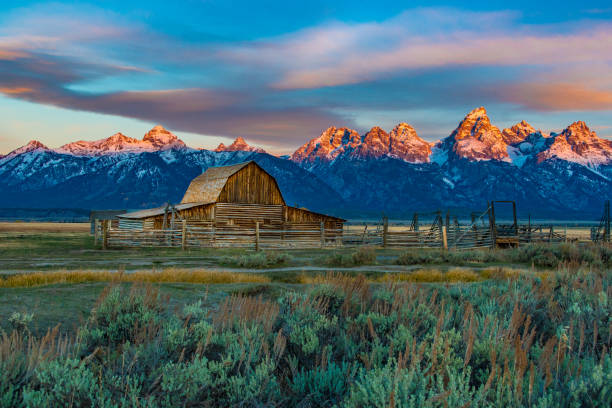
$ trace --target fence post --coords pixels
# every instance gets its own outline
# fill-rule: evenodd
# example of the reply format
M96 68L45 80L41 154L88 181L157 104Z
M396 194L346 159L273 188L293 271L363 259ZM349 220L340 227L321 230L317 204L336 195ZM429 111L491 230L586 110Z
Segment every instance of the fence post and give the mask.
M186 220L183 219L182 221L182 225L181 244L182 250L186 250L187 244L186 236L187 232L187 224Z
M553 226L551 223L549 234L549 243L552 243L553 233Z
M260 250L260 245L259 240L260 236L259 231L259 221L256 221L255 226L255 250L258 251Z
M388 218L386 217L384 217L383 222L383 247L385 248L387 247L387 243L388 225Z
M566 244L568 240L567 237L567 225L565 225L564 228L564 241Z
M443 225L442 228L442 241L443 247L446 251L448 248L447 235L447 231L446 226Z
M109 224L109 220L103 220L103 224L102 225L103 229L102 234L103 232L102 243L102 249L106 250L108 247L108 236Z
M99 231L100 221L99 219L95 219L94 222L94 244L97 244L99 239Z
M320 244L321 248L324 248L325 244L325 226L324 221L321 221L320 224Z

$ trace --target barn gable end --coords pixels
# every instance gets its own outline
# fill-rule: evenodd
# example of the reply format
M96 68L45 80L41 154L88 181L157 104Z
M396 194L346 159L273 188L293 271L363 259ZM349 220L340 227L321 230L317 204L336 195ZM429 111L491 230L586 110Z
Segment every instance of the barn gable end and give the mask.
M286 205L276 180L255 163L251 161L230 166L212 167L191 182L183 198L181 203L209 202L276 205Z

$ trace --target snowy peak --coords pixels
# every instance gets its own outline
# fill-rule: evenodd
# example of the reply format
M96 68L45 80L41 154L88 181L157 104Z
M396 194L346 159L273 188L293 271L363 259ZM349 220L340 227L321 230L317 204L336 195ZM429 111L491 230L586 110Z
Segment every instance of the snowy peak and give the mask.
M144 136L142 141L159 150L167 150L173 148L179 148L186 147L185 143L180 140L172 133L160 125L157 125L144 135Z
M12 151L4 156L0 156L1 160L5 161L18 155L35 151L49 151L50 149L46 146L40 142L36 140L31 140L25 145Z
M217 152L245 151L252 152L265 153L264 149L254 147L247 144L245 140L241 137L237 137L231 145L226 146L221 142L214 151Z
M379 158L387 156L415 163L421 163L430 161L428 157L431 152L431 145L419 137L413 127L405 123L399 123L389 134L377 125L361 137L354 129L331 127L327 129L318 137L311 140L296 150L291 157L294 162L311 164L317 161L323 161L327 162L335 160L341 156L351 159L358 159Z
M121 133L117 133L108 138L102 139L95 141L79 141L67 144L55 150L59 153L76 155L77 156L94 156L104 154L146 151L151 150L149 145L142 142L136 139L128 137Z
M490 160L508 161L509 157L507 151L507 146L499 129L491 124L490 120L484 107L479 107L468 113L458 126L442 143L458 157L465 158L471 161Z
M468 120L475 121L482 118L486 118L488 120L487 112L483 105L479 107L474 109L465 116L464 120Z
M602 165L606 165L612 163L612 141L605 139L599 138L595 132L590 130L584 121L578 121L573 123L565 129L560 134L551 134L552 142L549 148L538 155L538 162L554 158L560 159L581 164L589 167Z
M30 140L26 145L22 147L17 149L9 154L15 153L16 154L24 153L37 150L49 150L49 148L40 142L36 140Z
M162 127L158 125L145 134L142 140L135 139L118 132L107 138L94 141L78 141L64 145L54 151L59 153L80 156L97 156L109 154L124 153L136 153L149 152L181 148L186 148L185 144L173 134Z
M513 145L525 141L529 135L538 132L530 124L523 120L511 127L503 129L502 133L502 137L504 142L509 145Z
M379 158L389 153L390 143L390 138L389 134L379 127L375 126L363 136L363 141L357 149L354 156L361 158Z
M390 142L389 155L393 157L402 159L408 162L417 163L422 163L429 162L429 157L431 153L432 144L427 142L418 136L414 128L406 123L401 122L389 133Z
M291 157L291 161L302 163L313 163L318 160L325 161L332 161L342 153L353 149L360 145L362 139L355 130L343 127L343 128L330 127L324 131L320 136L311 140L296 150Z

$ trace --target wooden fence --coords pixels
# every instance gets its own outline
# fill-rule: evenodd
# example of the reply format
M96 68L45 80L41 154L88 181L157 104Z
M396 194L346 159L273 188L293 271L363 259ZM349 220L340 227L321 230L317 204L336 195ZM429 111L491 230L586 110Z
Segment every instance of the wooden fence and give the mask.
M263 225L256 223L251 227L243 225L217 225L209 221L187 221L176 223L173 229L142 229L142 226L125 223L120 224L116 221L101 221L96 224L96 241L102 241L103 247L176 247L180 248L231 247L256 249L293 249L374 246L392 248L434 248L457 249L491 248L495 246L495 239L490 228L483 228L472 225L451 224L448 228L444 225L416 230L397 225L390 225L385 222L378 225L345 225L343 229L330 229L319 223L281 224ZM530 228L520 227L518 231L519 243L556 243L566 241L566 234L553 229L535 226Z

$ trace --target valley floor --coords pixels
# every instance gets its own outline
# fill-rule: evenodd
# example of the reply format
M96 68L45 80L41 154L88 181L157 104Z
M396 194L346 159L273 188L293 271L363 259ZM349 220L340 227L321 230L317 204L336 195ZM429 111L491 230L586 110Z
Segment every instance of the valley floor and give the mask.
M83 225L38 225L20 229L18 225L0 226L0 368L0 388L5 406L61 406L70 403L80 406L252 406L305 407L426 406L430 407L565 406L609 407L612 402L612 343L612 249L604 246L566 244L522 247L517 249L456 251L359 248L262 252L232 249L99 249Z

